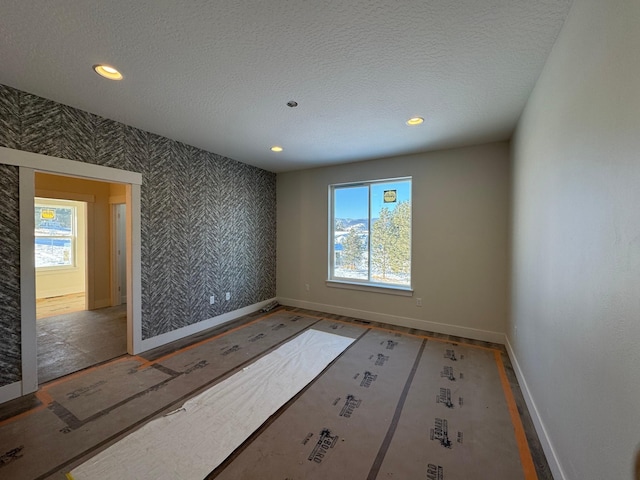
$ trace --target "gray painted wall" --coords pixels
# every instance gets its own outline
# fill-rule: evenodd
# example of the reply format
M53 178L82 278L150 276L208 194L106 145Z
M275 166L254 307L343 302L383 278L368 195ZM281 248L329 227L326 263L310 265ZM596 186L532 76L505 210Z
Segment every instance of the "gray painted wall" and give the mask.
M576 0L521 119L513 145L514 166L513 311L508 336L564 476L557 472L556 480L633 479L640 443L640 289L640 28L640 2L636 0Z
M509 277L510 171L509 143L502 142L484 145L382 159L278 174L278 240L277 293L281 302L300 305L323 311L329 311L394 323L400 322L428 330L434 329L471 337L489 332L501 340L504 334L509 308ZM331 184L399 177L412 176L412 284L415 296L410 297L327 287L326 282L328 274L328 189ZM416 298L422 298L422 307L416 306Z
M0 146L138 172L143 175L142 194L142 321L143 339L148 338L271 298L275 296L276 240L276 178L275 174L33 95L0 84ZM20 380L20 331L18 177L17 168L0 165L0 302L0 386ZM209 295L214 294L221 300L229 290L232 299L209 305Z

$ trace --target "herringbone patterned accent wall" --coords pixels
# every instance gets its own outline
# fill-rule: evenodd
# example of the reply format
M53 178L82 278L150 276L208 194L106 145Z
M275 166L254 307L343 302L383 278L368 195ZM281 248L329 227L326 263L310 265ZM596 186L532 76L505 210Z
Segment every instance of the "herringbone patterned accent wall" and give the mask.
M142 194L142 322L144 340L275 296L276 216L276 183L275 174L33 95L0 84L0 146L138 172L143 175ZM17 168L0 165L0 268L0 386L20 380L20 326L18 173ZM226 291L232 292L231 300L208 305L211 293L222 300Z

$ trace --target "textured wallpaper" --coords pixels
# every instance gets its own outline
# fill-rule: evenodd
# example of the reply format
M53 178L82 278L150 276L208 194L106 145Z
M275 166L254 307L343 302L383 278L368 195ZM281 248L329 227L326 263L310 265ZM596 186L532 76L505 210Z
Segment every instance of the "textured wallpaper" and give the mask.
M275 296L276 190L275 174L33 95L0 85L0 146L38 153L138 172L143 176L141 204L142 212L142 327L144 340ZM0 268L0 386L20 380L20 333L18 175L17 168L0 165ZM232 300L209 305L209 295L214 294L221 300L229 290Z
M21 348L20 341L21 327L20 304L20 258L19 223L18 168L0 164L0 229L3 233L0 242L0 385L12 382L20 378L21 362Z

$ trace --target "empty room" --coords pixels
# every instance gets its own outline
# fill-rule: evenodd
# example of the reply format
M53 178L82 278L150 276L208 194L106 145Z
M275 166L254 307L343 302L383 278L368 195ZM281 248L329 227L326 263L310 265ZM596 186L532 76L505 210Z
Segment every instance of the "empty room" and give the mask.
M640 215L640 55L640 2L633 0L320 1L100 2L4 0L0 6L0 473L2 479L457 479L553 480L640 479Z

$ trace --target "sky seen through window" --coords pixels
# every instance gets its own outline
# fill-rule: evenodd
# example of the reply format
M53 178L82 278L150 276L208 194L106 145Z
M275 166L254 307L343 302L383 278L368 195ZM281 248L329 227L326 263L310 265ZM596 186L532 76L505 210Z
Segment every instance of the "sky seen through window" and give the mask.
M368 218L368 190L367 186L356 186L352 187L335 189L335 218L340 219L364 219ZM371 184L372 203L371 208L371 216L373 219L378 218L380 210L385 206L391 210L399 203L405 201L410 201L411 197L410 190L411 183L406 181L377 184ZM397 201L394 203L384 203L383 198L383 193L387 190L397 190Z

